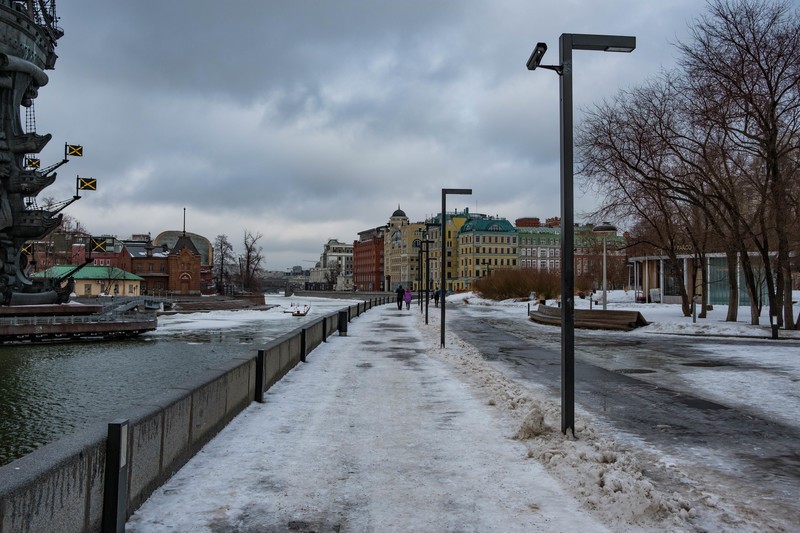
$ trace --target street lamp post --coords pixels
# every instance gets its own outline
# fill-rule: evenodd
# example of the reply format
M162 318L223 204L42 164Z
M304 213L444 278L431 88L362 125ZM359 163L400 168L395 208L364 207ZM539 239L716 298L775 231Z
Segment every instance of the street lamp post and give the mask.
M428 320L430 293L430 284L431 280L430 276L429 249L431 242L428 238L427 229L424 233L423 243L425 247L424 251L425 255L425 272L426 282L425 295L425 324L428 325Z
M422 240L416 239L413 244L418 250L418 260L417 264L418 272L418 287L417 292L418 298L418 302L420 309L421 314L422 312L422 256L423 252L422 245Z
M574 379L575 375L574 360L574 225L573 140L572 49L583 50L621 52L631 52L636 47L636 38L632 36L620 36L564 33L560 37L560 65L539 65L547 47L545 43L537 43L527 63L527 69L533 70L539 67L556 71L560 77L561 187L561 223L562 233L561 246L562 278L561 293L562 297L561 312L562 333L561 352L562 398L562 432L566 434L569 429L574 434Z
M440 275L441 281L440 290L442 291L441 296L440 331L440 335L441 347L445 347L445 330L446 274L446 250L447 246L446 225L446 197L448 194L459 195L472 195L472 189L456 189L442 188L442 202L440 226L441 255L440 260Z
M592 230L594 233L602 235L603 243L602 279L603 303L603 311L606 311L607 307L607 246L606 242L608 234L616 234L617 227L607 222L603 222L603 224L593 227Z

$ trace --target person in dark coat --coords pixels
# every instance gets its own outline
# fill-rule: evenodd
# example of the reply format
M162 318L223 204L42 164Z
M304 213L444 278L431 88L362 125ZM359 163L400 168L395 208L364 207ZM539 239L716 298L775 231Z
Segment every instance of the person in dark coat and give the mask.
M405 292L401 284L396 290L397 300L397 306L398 310L402 310Z
M438 288L435 289L433 297L434 297L435 307L438 307L440 295L440 292Z

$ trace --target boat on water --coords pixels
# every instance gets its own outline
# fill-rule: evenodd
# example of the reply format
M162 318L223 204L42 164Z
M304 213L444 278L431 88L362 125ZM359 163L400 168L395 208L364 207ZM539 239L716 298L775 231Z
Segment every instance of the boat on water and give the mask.
M298 317L307 315L311 308L310 306L306 305L301 306L299 305L293 305L288 309L284 309L284 313L289 313L293 315Z

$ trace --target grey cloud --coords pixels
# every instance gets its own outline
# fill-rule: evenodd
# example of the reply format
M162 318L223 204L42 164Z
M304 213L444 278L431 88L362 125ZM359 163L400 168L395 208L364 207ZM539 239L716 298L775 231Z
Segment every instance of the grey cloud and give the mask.
M549 43L548 60L556 61L560 31L634 33L640 45L633 55L576 57L576 118L582 108L670 64L674 54L666 43L684 30L687 19L698 15L702 7L685 0L665 6L631 0L612 0L601 5L581 0L543 5L522 0L477 1L284 1L278 2L189 0L114 2L103 0L76 0L58 4L65 35L57 47L60 58L37 102L39 128L55 136L43 160L58 161L64 141L84 143L87 156L63 168L53 191L65 196L72 193L74 174L97 176L101 190L81 203L81 214L116 203L151 205L163 210L186 204L194 214L226 214L225 227L212 227L210 238L225 232L237 243L243 222L297 217L342 229L343 234L323 236L352 241L357 231L384 224L399 202L413 220L439 211L439 193L442 186L474 187L475 195L464 203L512 219L522 216L554 216L558 205L558 77L550 71L528 72L523 64L538 39ZM322 242L317 234L284 241L264 238L267 252L318 257ZM140 220L114 220L114 226L140 232ZM272 228L250 227L268 236ZM112 222L93 217L92 225Z

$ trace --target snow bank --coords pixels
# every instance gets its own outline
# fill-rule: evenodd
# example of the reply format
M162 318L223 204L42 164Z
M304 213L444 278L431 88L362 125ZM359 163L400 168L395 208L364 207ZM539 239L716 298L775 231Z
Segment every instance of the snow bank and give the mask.
M539 462L589 511L614 531L685 531L715 529L726 523L745 530L759 530L758 521L745 521L737 513L729 514L718 507L719 496L707 490L698 489L693 481L685 478L684 491L666 494L658 490L649 476L686 478L683 474L675 472L675 460L655 453L642 444L634 448L609 438L607 429L589 423L584 413L576 412L576 429L579 439L561 434L560 401L543 388L532 385L523 386L509 378L483 358L479 351L448 331L446 337L446 348L440 348L440 331L437 320L429 320L429 325L419 326L429 354L446 362L460 378L479 389L479 394L518 430L508 437L518 439L526 443L528 458ZM470 294L451 296L448 301L476 304L487 303ZM495 305L508 307L518 312L520 302L505 302Z

